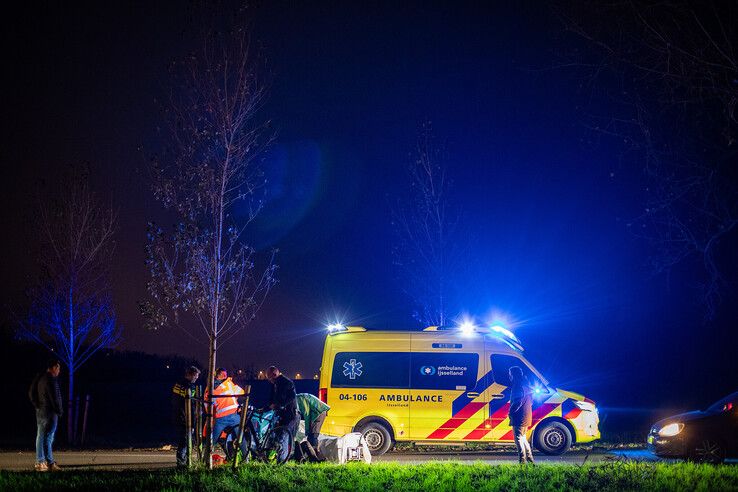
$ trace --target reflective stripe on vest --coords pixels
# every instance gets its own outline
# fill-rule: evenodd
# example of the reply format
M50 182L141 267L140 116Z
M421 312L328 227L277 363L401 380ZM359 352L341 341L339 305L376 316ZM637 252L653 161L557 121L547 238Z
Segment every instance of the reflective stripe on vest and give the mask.
M221 418L237 412L238 404L236 397L224 397L222 398L213 398L213 404L215 411L215 418ZM228 378L213 391L213 395L230 394L239 394L245 392L240 387L232 383L232 379Z

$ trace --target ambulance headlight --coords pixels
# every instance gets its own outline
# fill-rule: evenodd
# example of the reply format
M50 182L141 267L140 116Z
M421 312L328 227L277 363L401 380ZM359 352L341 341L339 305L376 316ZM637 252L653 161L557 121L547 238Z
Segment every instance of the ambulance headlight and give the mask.
M593 412L597 410L594 403L586 401L574 401L575 405L580 409L584 411L589 411Z
M674 436L678 434L682 431L684 427L684 423L671 423L661 428L658 432L659 436L665 437L669 437Z

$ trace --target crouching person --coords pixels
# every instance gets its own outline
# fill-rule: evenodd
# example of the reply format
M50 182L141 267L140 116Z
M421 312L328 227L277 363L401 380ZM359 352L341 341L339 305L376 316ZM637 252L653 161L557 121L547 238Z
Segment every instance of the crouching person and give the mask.
M217 444L221 436L222 432L228 428L238 428L240 424L240 416L238 412L238 397L245 395L244 390L233 382L228 376L226 369L222 368L217 368L214 384L212 409L215 415L215 420L213 428L213 444ZM207 391L204 398L208 400L209 395Z
M297 405L300 414L305 423L305 432L307 440L313 447L317 449L317 443L320 432L328 411L330 407L315 396L307 393L297 394Z

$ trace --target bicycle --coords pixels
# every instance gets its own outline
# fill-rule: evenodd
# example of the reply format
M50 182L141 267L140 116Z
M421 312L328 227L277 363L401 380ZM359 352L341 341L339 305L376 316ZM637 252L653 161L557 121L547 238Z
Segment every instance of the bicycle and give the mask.
M226 436L222 444L228 461L239 458L239 462L247 462L253 459L266 462L281 464L287 461L293 453L293 447L291 433L287 427L279 425L277 414L271 409L257 409L248 405L245 426L240 450L235 450L239 427L230 427L225 430Z

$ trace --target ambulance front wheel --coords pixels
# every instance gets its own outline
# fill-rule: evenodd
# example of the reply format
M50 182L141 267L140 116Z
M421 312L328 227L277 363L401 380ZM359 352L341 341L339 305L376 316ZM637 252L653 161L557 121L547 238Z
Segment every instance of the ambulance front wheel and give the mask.
M543 453L547 455L560 455L564 453L571 447L572 441L572 436L570 430L564 423L555 420L541 423L536 430L534 438L534 443L536 448Z
M362 434L366 441L372 455L381 455L387 452L392 446L392 440L390 432L386 426L378 422L369 422L363 425L357 430Z

